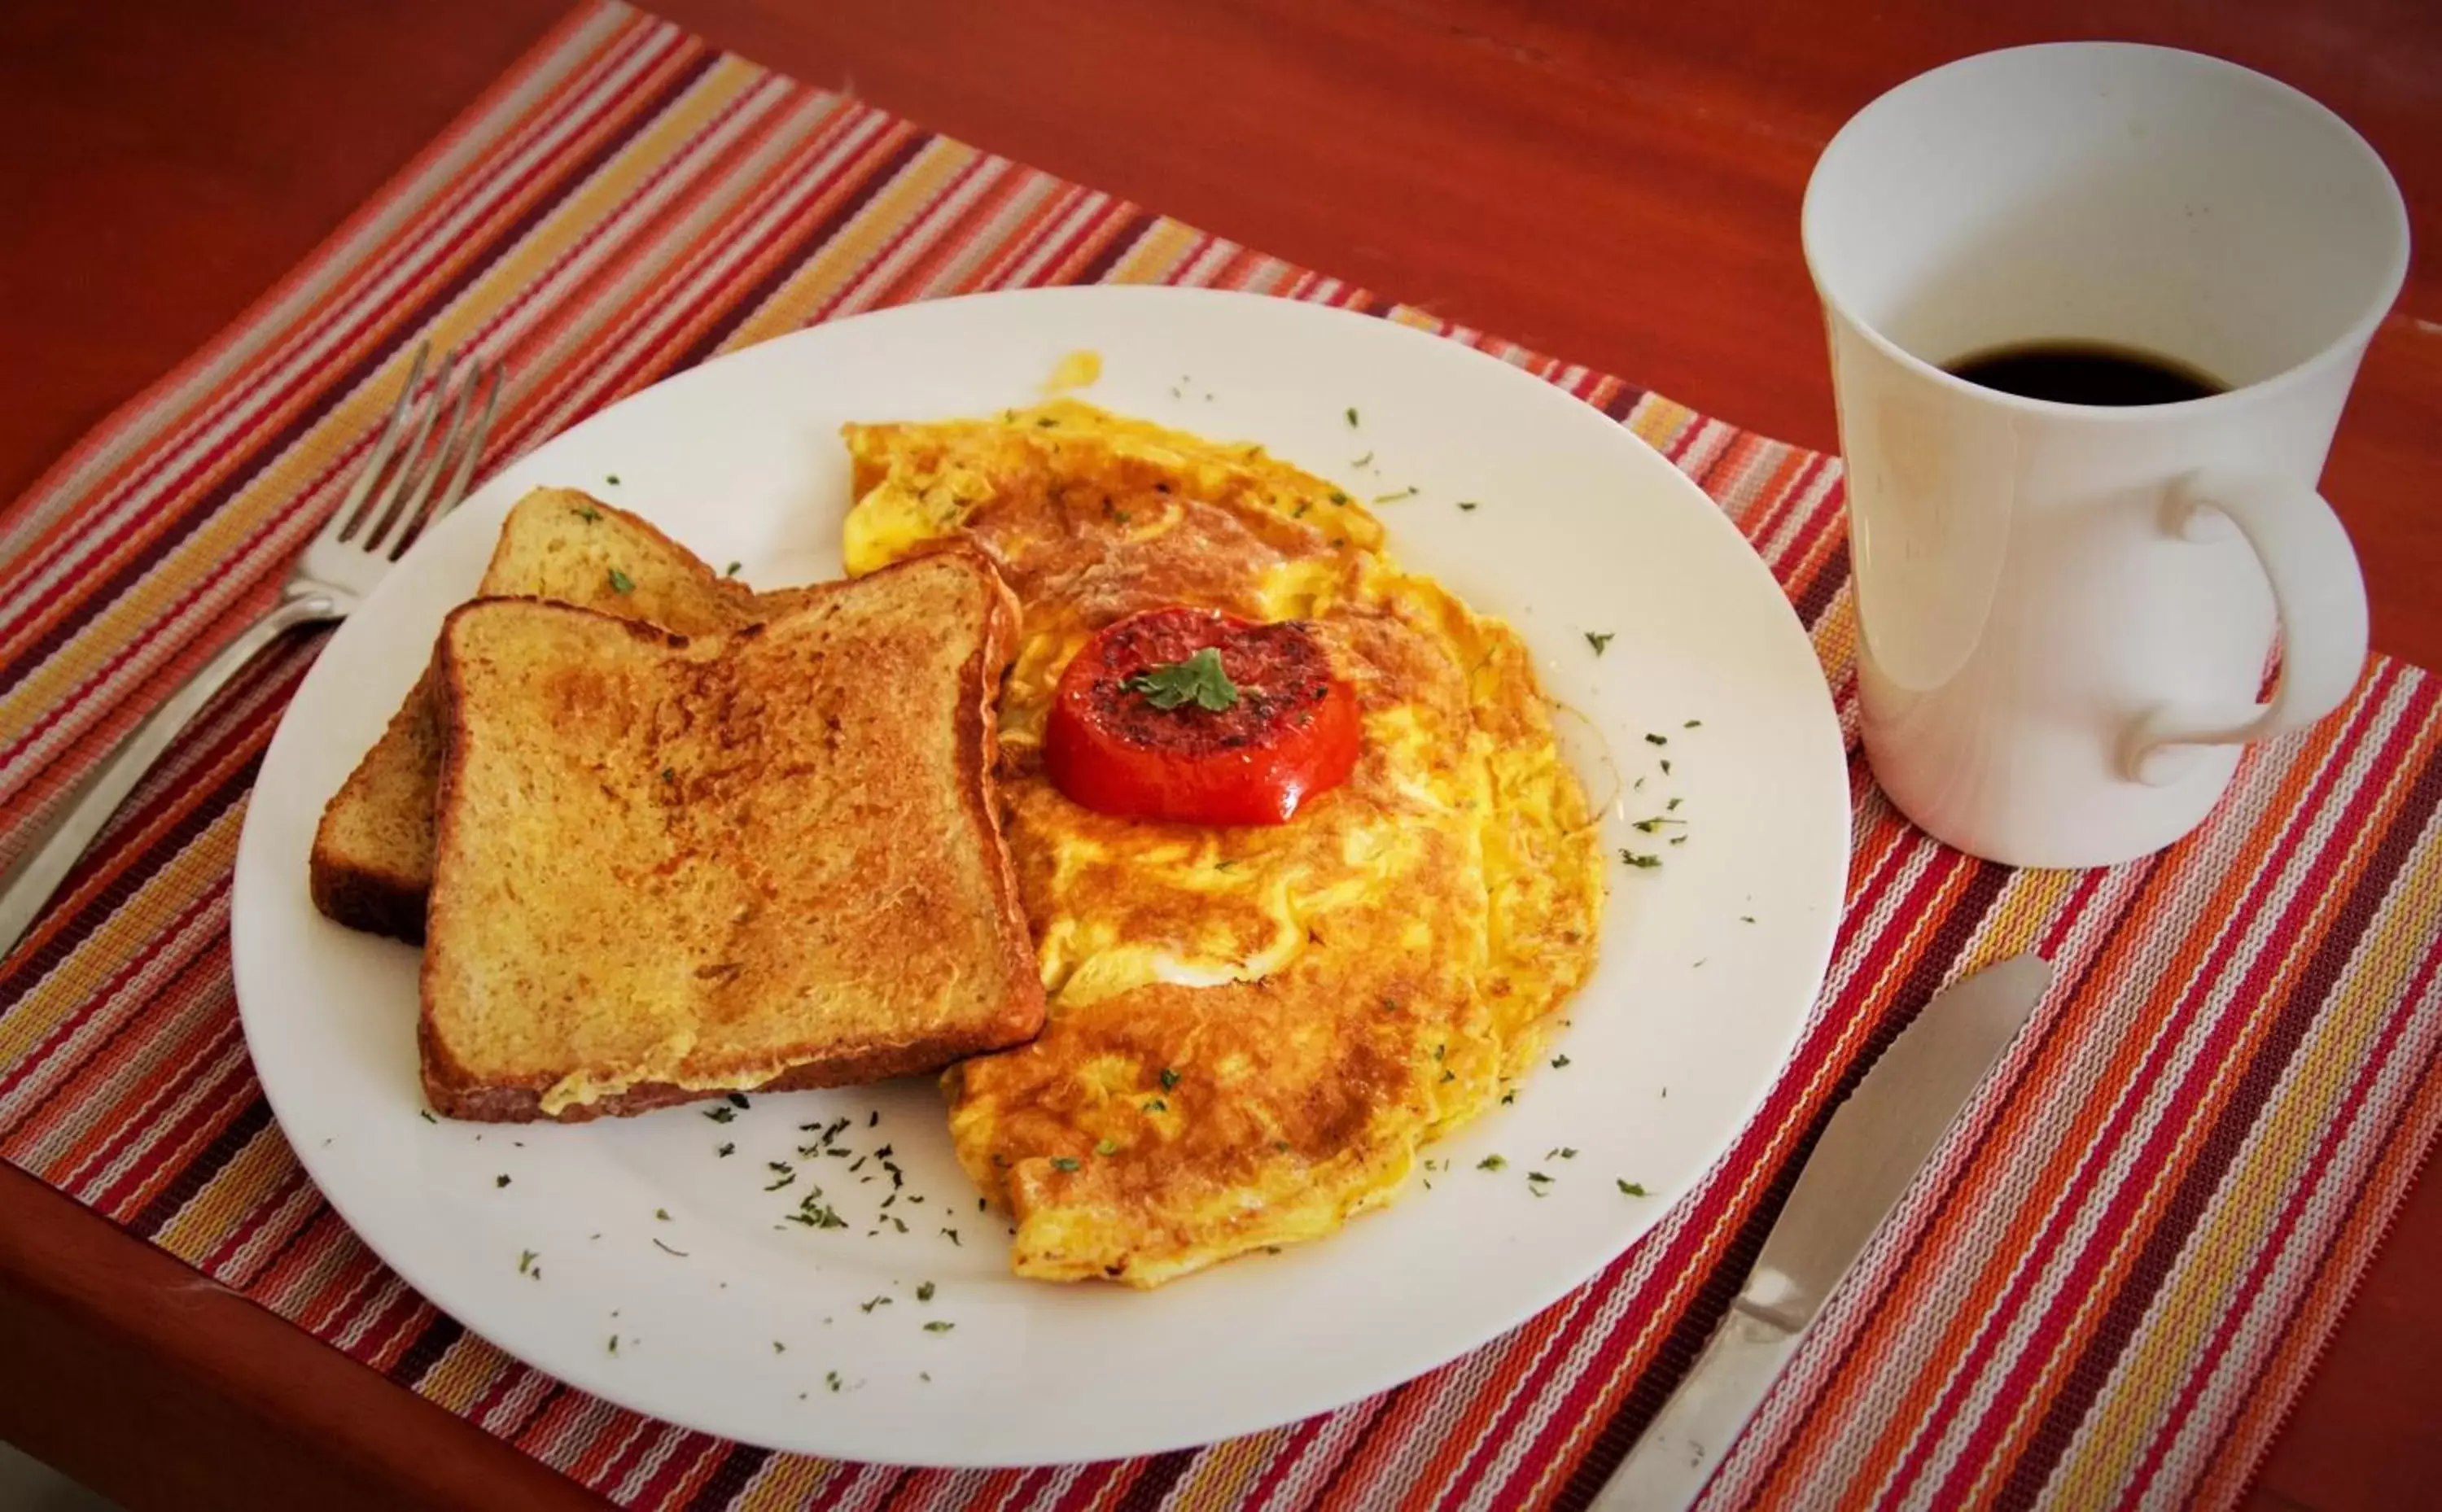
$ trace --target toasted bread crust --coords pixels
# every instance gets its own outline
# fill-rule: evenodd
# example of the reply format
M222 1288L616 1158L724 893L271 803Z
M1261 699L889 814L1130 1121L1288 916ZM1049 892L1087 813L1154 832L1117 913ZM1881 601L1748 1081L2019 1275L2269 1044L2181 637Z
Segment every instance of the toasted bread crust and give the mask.
M726 1096L728 1092L773 1093L860 1084L935 1070L950 1063L1022 1042L1031 1031L1005 1035L946 1036L803 1064L757 1084L713 1088L689 1088L667 1083L647 1083L548 1115L541 1110L543 1086L487 1085L474 1080L440 1047L429 1044L428 1021L418 1022L424 1090L431 1109L445 1116L468 1121L583 1123L606 1117L624 1117Z
M982 635L958 669L955 709L956 794L959 832L942 839L980 859L997 961L976 962L975 977L1002 982L1008 990L998 1002L951 1029L905 1039L807 1050L804 1058L772 1075L768 1060L731 1082L707 1065L708 1084L693 1087L651 1080L546 1113L543 1101L564 1067L511 1083L488 1078L465 1063L436 1026L435 1002L446 976L439 949L426 952L417 1038L423 1084L431 1107L446 1116L482 1121L587 1121L745 1091L778 1091L847 1084L936 1070L958 1059L1025 1042L1040 1031L1046 1011L1031 941L990 780L996 754L996 708L1000 679L1015 650L1019 615L1014 598L982 556L967 552L979 602ZM467 690L453 631L459 619L500 600L478 600L452 612L436 647L434 700L441 718L438 854L446 859L458 849L466 811L460 795L466 766L466 733L459 713ZM521 600L550 612L614 624L633 643L681 651L691 643L685 636L543 600ZM437 891L430 909L436 939L446 927L451 900ZM731 633L732 642L757 637L760 626ZM827 589L806 590L800 603L815 603ZM884 573L836 589L866 587Z
M421 799L424 813L401 811L390 817L394 824L411 827L429 823L430 794L400 792L400 772L422 769L436 738L432 670L428 666L373 747L369 748L320 815L309 858L309 893L317 910L341 925L419 945L423 940L430 873L428 848L374 847L349 837L348 829L363 826L369 816Z
M431 813L439 762L434 669L428 665L381 735L323 810L309 861L309 893L318 910L343 926L419 944L424 940L434 846ZM538 573L531 544L574 513L607 523L651 562L651 574L637 569L650 596L684 607L679 628L746 624L790 611L805 603L804 591L785 590L761 594L720 574L645 519L575 490L543 488L521 499L505 520L478 592L484 596L525 596Z
M309 865L309 892L316 908L327 918L349 928L419 946L424 942L429 880L424 876L382 872L338 857L327 855L319 841Z

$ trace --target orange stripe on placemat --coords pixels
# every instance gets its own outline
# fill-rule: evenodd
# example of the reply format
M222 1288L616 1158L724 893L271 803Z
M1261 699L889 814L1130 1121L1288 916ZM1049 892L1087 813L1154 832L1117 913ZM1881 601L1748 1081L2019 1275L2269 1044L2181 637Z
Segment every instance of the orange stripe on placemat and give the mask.
M96 906L108 898L126 895L172 864L197 837L200 822L228 810L252 784L253 771L269 740L270 727L260 720L247 728L223 732L218 743L183 753L187 768L183 788L170 792L137 791L66 880L61 892L13 952L3 983L22 971L41 971L47 962L74 956L89 932L104 922ZM282 666L278 677L241 687L237 697L282 706L303 678L302 663ZM0 1057L23 1029L0 1029ZM6 1087L14 1076L0 1076L0 1087Z
M875 302L887 305L920 300L958 286L956 270L968 264L985 229L1000 220L1030 187L1030 175L987 156L979 166L974 194L891 277L877 294Z
M2442 1048L2429 1048L2417 1073L2409 1079L2410 1092L2368 1183L2376 1200L2358 1207L2319 1266L2313 1284L2266 1366L2255 1374L2243 1410L2215 1451L2206 1456L2206 1470L2195 1492L2196 1505L2235 1505L2312 1369L2415 1183L2430 1169L2435 1149L2442 1146ZM2431 1003L2435 987L2429 979L2426 1000Z
M805 92L777 89L756 73L731 65L714 69L696 93L707 108L689 120L665 117L627 150L650 171L611 180L620 191L616 208L606 212L571 205L573 222L589 229L562 246L547 236L538 238L538 261L527 270L503 265L486 280L515 294L498 304L501 356L517 370L560 378L590 377L612 340L602 333L647 318L669 319L653 298L690 276L664 271L729 256L745 232L742 225L772 194L775 154L783 175L844 129L855 113L834 103L823 110ZM525 393L528 415L547 408L539 385Z
M761 282L781 276L791 264L789 250L829 223L824 210L856 190L893 142L907 150L905 135L867 112L843 105L808 123L796 111L775 111L790 129L812 128L766 172L764 185L734 195L724 213L714 217L712 236L682 241L684 226L673 226L662 242L630 247L602 264L603 292L581 305L583 324L562 319L538 337L528 360L543 366L550 381L537 383L501 444L513 450L533 445L591 410L635 390L670 369L673 340L685 352L708 353ZM686 199L690 209L712 199L708 186ZM739 223L750 218L770 223L757 232Z
M1835 1005L1792 1060L1796 1070L1756 1125L1774 1128L1769 1154L1755 1160L1745 1200L1717 1220L1701 1265L1665 1262L1662 1269L1675 1275L1703 1273L1721 1264L1685 1313L1675 1313L1670 1346L1677 1358L1686 1359L1719 1320L1763 1238L1763 1214L1776 1207L1795 1173L1782 1163L1790 1149L1811 1139L1825 1107L1855 1075L1854 1067L1897 1032L1899 1025L1867 1003L1921 1002L1976 935L2004 888L2000 869L1970 865L1954 856L1945 865L1909 868L1891 866L1865 871L1853 892L1850 920L1870 919L1877 961L1894 969L1855 975L1832 990ZM1572 1434L1564 1426L1547 1422L1540 1444L1524 1457L1530 1465L1569 1445L1582 1446L1568 1466L1567 1496L1588 1495L1610 1471L1660 1402L1650 1381L1630 1382L1616 1375L1582 1383L1564 1398L1571 1410L1604 1423L1598 1435ZM1863 950L1867 937L1851 926L1840 953L1844 958ZM1550 1463L1537 1468L1542 1485L1550 1483L1559 1466ZM1892 936L1909 943L1905 950L1882 951Z
M2200 1357L2217 1362L2258 1302L2274 1289L2274 1259L2303 1223L2344 1157L2342 1148L2370 1102L2374 1084L2392 1065L2412 1023L2403 1015L2380 1015L2382 1001L2368 993L2353 993L2339 1002L2352 1010L2350 1029L2316 1055L2285 1105L2267 1111L2269 1139L2256 1152L2260 1165L2239 1190L2257 1200L2248 1209L2224 1213L2222 1244L2210 1231L2200 1235L2205 1259L2179 1281L2183 1296L2163 1311L2212 1332ZM2154 1428L2135 1474L2096 1478L2098 1493L2118 1483L2123 1505L2134 1505L2145 1496L2179 1433L2197 1416L2213 1381L2210 1371L2179 1372L2167 1351L2157 1351L2150 1371L2142 1360L2137 1368L2160 1388L2153 1405ZM2442 936L2434 937L2420 961L2403 959L2406 994L2412 1001L2431 991L2442 960ZM2193 1342L2165 1328L2159 1337L2177 1342ZM2268 1233L2271 1243L2252 1243Z
M2098 982L2114 977L2125 983L2145 937L2128 926L2143 917L2142 903L2131 907L2084 981L2069 987L2066 1005L2038 1050L2039 1057L2070 1056L2072 1043L2098 1039L2097 1028L2117 998L2098 991ZM1985 1247L1989 1254L1970 1286L1971 1296L1996 1301L2014 1295L2013 1275L2024 1277L2028 1257L2050 1254L2064 1210L2034 1204L2014 1210L2007 1230ZM1886 1435L1850 1472L1853 1485L1881 1485L1927 1424L1945 1420L1959 1383L1954 1379L1936 1408L1894 1415ZM2122 1110L2132 1117L2135 1098L2153 1073L2138 1070L2168 1048L2168 1038L2149 1042L2134 1038L2120 1040L2097 1081L2099 1090L2123 1089ZM2299 762L2241 848L2262 855L2291 821L2300 798L2324 770L2324 762ZM1992 1313L1972 1306L1955 1310L1932 1358L1976 1368L1977 1340L1990 1340ZM2034 1191L2056 1193L2071 1190L2078 1168L2093 1157L2088 1146L2064 1140L2030 1180ZM2005 1110L1994 1141L2006 1147L2027 1148L2034 1123L2051 1111L2043 1100L2029 1099ZM2209 940L2189 938L2170 962L2149 973L2168 994L2195 978ZM2225 917L2258 879L2254 872L2220 870L2217 888L2203 912ZM2166 892L2184 877L2175 858L2155 868L2147 885ZM1848 1402L1837 1381L1818 1406L1826 1420L1835 1420ZM1784 1477L1811 1475L1812 1454L1796 1453L1784 1460ZM1758 1487L1764 1497L1787 1494L1797 1482L1777 1477ZM1822 1448L1829 1427L1801 1436L1800 1443ZM2040 1059L2029 1080L2049 1082ZM2173 853L2195 852L2193 839ZM1928 1370L1928 1380L1941 1380L1943 1371Z
M2106 1435L2086 1420L2096 1394L2092 1366L2110 1358L2115 1375L2147 1366L2138 1324L2169 1286L2174 1260L2205 1219L2207 1205L2245 1148L2248 1132L2259 1119L2274 1116L2264 1101L2295 1066L2325 999L2323 989L2371 920L2372 898L2389 889L2442 797L2442 786L2399 782L2364 785L2339 825L2352 839L2336 867L2309 872L2289 915L2286 950L2269 954L2238 990L2242 998L2266 1002L2273 1011L2247 1015L2249 1030L2190 1118L2196 1139L2157 1181L2165 1216L2145 1229L2142 1248L2114 1253L2105 1273L2111 1300L2038 1430L2036 1444L2059 1444L2057 1466L2065 1484L2099 1494L2132 1471L2134 1448L2122 1434ZM2422 772L2433 753L2434 730L2430 720L2421 732L2403 720L2405 739L2391 745L2378 771ZM2053 1477L2054 1466L2033 1451L2012 1474L2032 1491ZM2355 920L2344 934L2332 927L2345 915ZM2330 1111L2320 1108L2312 1119L2320 1124ZM2119 1393L2124 1412L2129 1388Z
M2060 1366L2044 1373L2014 1419L2008 1445L2025 1444L2024 1455L2010 1475L2032 1495L2068 1448L2093 1393L2093 1371L2117 1356L2148 1294L2129 1287L2132 1269L2155 1270L2160 1245L2181 1239L2204 1190L2186 1179L2196 1170L2207 1183L2221 1170L2221 1161L2199 1167L2207 1153L2224 1144L2208 1137L2224 1111L2245 1119L2253 1108L2232 1105L2239 1072L2269 1041L2285 1061L2312 1009L2301 1002L2270 1015L2241 1012L2217 1039L2224 1049L2201 1064L2184 1120L2160 1120L2148 1146L2162 1153L2157 1175L2141 1196L2123 1190L2112 1206L2130 1220L2093 1266L2085 1302L2070 1317L2065 1348L2054 1356ZM2332 868L2320 868L2301 885L2287 914L2289 940L2311 928L2321 883L2332 879ZM2342 826L2354 839L2380 821L2379 789L2365 785L2347 803ZM2270 991L2296 950L2283 950L2277 938L2259 958L2242 995ZM2401 758L2417 740L2411 725L2401 729L2388 749ZM2015 1370L2023 1375L2032 1363L2022 1358ZM2297 844L2293 832L2283 851Z
M130 1169L173 1170L165 1157L168 1137L198 1096L217 1059L225 1056L241 1076L246 1071L228 1012L233 1000L218 910L203 905L148 958L151 965L117 1000L96 1008L79 1028L80 1053L24 1102L58 1112L47 1123L25 1119L12 1133L8 1157L91 1204L106 1206Z
M2109 1119L2116 1116L2103 1106L2099 1106L2094 1116L2100 1119ZM2050 1177L2047 1174L2047 1180L2042 1181L2042 1190L2060 1190L2052 1183L2056 1181L2056 1177ZM2200 1063L2200 1071L2196 1075L2210 1075L2210 1065L2213 1065L2213 1060L2205 1060L2205 1063ZM2171 973L2168 976L2168 981L2175 986L2184 977L2180 973ZM2095 1148L2110 1148L2110 1142L2104 1145L2095 1145ZM2151 1077L2155 1072L2144 1072L2144 1077ZM2129 1128L2141 1128L2135 1123L2129 1123ZM2073 1211L2073 1209L2064 1209L2064 1211ZM2249 850L2251 850L2251 843L2249 843ZM2166 1043L2174 1043L2174 1041L2166 1041ZM2124 1104L2124 1106L2132 1106L2132 1104Z

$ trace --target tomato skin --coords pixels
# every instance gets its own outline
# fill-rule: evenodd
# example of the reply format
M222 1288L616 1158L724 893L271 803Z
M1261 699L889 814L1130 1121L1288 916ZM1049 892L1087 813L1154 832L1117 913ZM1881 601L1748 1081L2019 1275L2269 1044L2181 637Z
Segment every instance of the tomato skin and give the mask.
M1059 681L1045 732L1046 771L1062 792L1085 808L1127 817L1214 826L1276 825L1289 821L1307 799L1347 780L1358 753L1359 726L1355 696L1304 626L1294 622L1259 624L1212 610L1168 608L1130 616L1100 630L1074 657ZM1205 647L1214 648L1239 697L1224 711L1191 702L1164 710L1124 684L1136 673L1185 660Z

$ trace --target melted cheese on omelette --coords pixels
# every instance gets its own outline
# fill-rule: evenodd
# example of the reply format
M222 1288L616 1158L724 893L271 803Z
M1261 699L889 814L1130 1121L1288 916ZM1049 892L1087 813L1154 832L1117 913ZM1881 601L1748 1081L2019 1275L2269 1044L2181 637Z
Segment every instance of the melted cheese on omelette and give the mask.
M945 1078L961 1164L1015 1215L1018 1273L1153 1285L1249 1249L1319 1236L1396 1193L1423 1143L1485 1108L1535 1056L1546 1022L1591 968L1604 882L1582 790L1558 755L1525 648L1513 631L1383 556L1381 525L1342 492L1247 445L1224 446L1062 400L988 420L847 428L859 501L845 527L847 568L857 574L957 537L991 554L1024 607L1023 645L1000 702L1004 822L1051 1005L1048 1029L1032 1045L967 1062ZM1042 774L1040 736L1058 675L1087 635L1122 615L1177 603L1264 620L1304 619L1359 700L1364 743L1354 775L1281 827L1215 829L1120 819L1071 804Z

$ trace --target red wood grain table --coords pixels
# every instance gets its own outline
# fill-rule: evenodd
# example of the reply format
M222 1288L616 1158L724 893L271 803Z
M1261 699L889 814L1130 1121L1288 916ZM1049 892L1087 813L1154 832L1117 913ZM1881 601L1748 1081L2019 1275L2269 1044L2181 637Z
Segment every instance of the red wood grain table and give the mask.
M1555 354L1625 375L1736 423L1820 449L1836 440L1817 316L1795 240L1805 173L1839 121L1886 87L1954 56L2023 42L2106 36L2199 48L2267 70L2326 100L2370 138L2401 180L2420 246L2442 243L2442 8L2425 0L2344 0L2310 7L2259 0L2024 0L2008 14L1926 0L1789 0L1667 8L1574 0L1210 0L943 1L664 0L657 9L719 43L808 82L844 87L963 138ZM87 428L210 337L382 183L560 14L563 0L231 0L207 8L162 0L19 0L0 11L0 497L14 496ZM0 1434L135 1506L589 1504L590 1495L9 1168L0 1166ZM2427 1177L2413 1197L2252 1493L2257 1506L2328 1509L2430 1504L2441 1484L2442 1182ZM2427 258L2374 343L2324 480L2365 560L2377 647L2433 668L2442 652L2442 277Z

